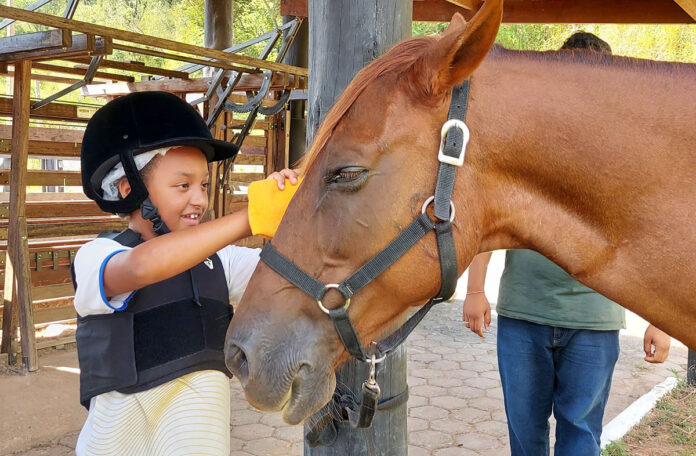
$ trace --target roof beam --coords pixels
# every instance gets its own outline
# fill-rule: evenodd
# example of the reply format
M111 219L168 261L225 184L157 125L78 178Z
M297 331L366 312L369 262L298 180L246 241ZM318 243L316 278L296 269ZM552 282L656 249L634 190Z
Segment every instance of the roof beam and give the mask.
M111 38L91 35L92 34L80 34L72 37L72 45L66 48L30 51L5 54L0 54L0 61L5 62L15 62L21 60L42 60L73 57L80 56L103 55L107 55L112 53ZM0 6L0 8L8 8L6 7ZM39 13L29 13L32 14L41 14Z
M85 75L85 69L68 67L65 67L58 65L42 63L34 63L32 67L33 69L45 71L51 71L57 73L69 74L83 76ZM98 71L95 74L95 79L100 79L112 81L133 82L135 80L132 76Z
M130 83L121 83L89 85L82 88L82 96L118 96L140 91L161 91L187 93L204 93L209 89L211 78L194 78L187 80L165 80L145 81ZM243 74L234 91L243 92L249 90L257 90L261 85L263 77L261 74ZM291 75L286 81L283 74L274 74L270 84L270 90L280 90L290 87L296 87L295 79L304 79ZM303 81L298 81L297 86L306 87Z
M9 36L0 38L0 56L12 54L71 47L72 41L72 36L70 31L66 29L54 29L43 31Z
M506 0L504 6L503 22L510 23L675 23L691 24L695 22L696 0L663 0ZM456 12L461 13L467 20L474 16L477 0L413 0L413 21L448 22ZM307 0L281 0L281 14L307 17ZM473 9L466 9L468 5Z
M108 68L129 71L146 74L157 75L173 78L187 79L189 78L189 74L183 71L171 70L155 67L147 66L139 62L124 62L102 59L99 66L103 68ZM68 58L67 60L81 64L78 68L84 68L86 69L90 61L90 58L81 58Z
M696 0L675 0L678 5L692 18L696 21Z

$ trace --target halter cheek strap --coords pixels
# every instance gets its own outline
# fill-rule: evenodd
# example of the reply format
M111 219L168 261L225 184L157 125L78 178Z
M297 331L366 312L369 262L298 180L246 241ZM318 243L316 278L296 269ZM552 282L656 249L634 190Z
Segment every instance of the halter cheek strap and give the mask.
M346 350L354 357L370 365L370 375L363 385L360 410L347 409L345 415L353 428L370 427L381 391L375 379L376 366L391 352L400 345L435 304L451 299L454 293L458 276L458 266L452 228L455 212L451 197L457 168L463 165L469 132L464 122L469 94L469 81L465 80L463 84L454 88L448 118L441 131L441 140L438 158L440 162L434 195L423 204L422 213L387 246L340 284L324 284L308 274L276 250L269 241L261 252L260 258L273 270L317 301L321 310L328 314ZM441 272L441 286L439 292L425 304L396 331L378 343L373 343L369 354L364 348L347 313L352 297L393 264L427 234L434 230L436 236ZM321 303L327 291L335 287L346 300L346 304L336 309L328 309ZM435 221L431 220L425 210L433 202ZM312 433L321 432L313 428Z

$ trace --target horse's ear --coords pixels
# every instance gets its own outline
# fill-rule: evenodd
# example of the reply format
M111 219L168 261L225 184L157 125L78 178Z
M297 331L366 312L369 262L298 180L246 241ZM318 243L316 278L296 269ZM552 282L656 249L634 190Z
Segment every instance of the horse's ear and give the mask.
M431 73L431 88L436 94L446 92L469 77L485 57L495 41L496 35L502 19L502 0L487 0L471 20L467 23L461 15L456 12L449 26L434 45L427 57L427 67Z
M460 34L463 29L466 25L466 21L462 15L457 12L451 19L449 26L445 30L441 35L456 34Z

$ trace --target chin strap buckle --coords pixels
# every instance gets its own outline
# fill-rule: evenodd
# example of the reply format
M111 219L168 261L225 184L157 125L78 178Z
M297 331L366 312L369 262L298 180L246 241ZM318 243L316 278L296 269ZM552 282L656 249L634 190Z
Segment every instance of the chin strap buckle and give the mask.
M153 230L156 234L160 235L169 233L170 231L164 222L159 214L156 206L152 202L148 196L143 202L141 206L141 214L143 219L151 221L153 224Z

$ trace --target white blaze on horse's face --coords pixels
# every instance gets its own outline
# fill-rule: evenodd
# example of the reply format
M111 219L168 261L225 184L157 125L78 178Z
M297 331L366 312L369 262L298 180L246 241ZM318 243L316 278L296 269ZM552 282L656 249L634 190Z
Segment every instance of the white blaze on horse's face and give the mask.
M492 46L502 15L502 1L488 1L468 25L458 15L441 39L415 38L401 43L357 75L319 129L310 156L305 179L293 199L273 241L274 248L309 275L326 284L342 282L385 246L420 213L422 204L433 192L438 163L437 155L441 126L446 119L451 88L469 76ZM243 385L249 403L263 410L281 410L286 421L297 424L329 401L335 386L334 368L347 357L329 318L312 298L260 262L230 325L225 349L227 365ZM352 298L349 314L364 345L377 337L410 305L421 304L439 290L440 272L434 238L424 239ZM342 296L333 288L322 298L322 306L332 309L346 304Z

